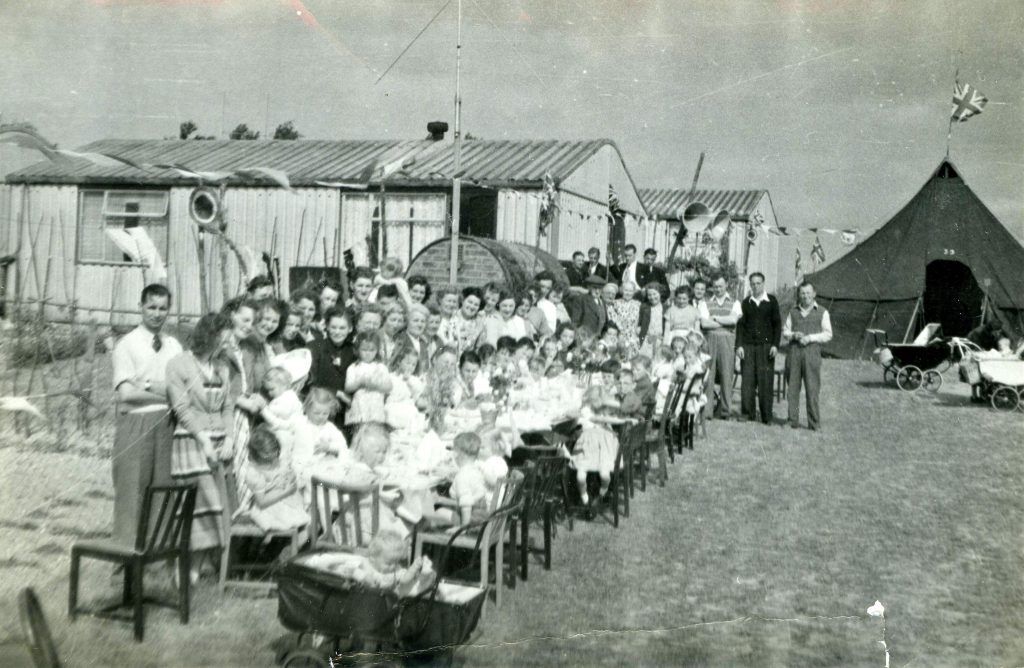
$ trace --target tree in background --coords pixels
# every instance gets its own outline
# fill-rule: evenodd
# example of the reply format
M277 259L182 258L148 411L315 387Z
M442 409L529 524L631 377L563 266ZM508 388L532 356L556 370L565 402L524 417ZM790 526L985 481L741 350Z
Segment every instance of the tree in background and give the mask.
M229 133L229 139L234 140L256 140L261 136L259 131L250 130L245 123L241 123Z
M198 127L196 123L191 120L179 124L179 139L211 140L216 138L213 135L205 136L198 134Z
M273 139L290 140L296 140L301 138L301 134L296 130L292 121L288 121L278 125L275 130L273 135Z

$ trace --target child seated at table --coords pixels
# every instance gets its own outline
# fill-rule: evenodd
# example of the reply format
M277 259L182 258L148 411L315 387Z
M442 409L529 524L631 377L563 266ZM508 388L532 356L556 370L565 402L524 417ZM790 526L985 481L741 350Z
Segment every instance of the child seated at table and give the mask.
M486 519L492 492L480 460L482 445L481 439L476 433L462 432L455 437L452 446L458 468L449 490L449 498L438 498L438 504L455 510L449 510L444 508L424 514L428 524L435 526L454 525L463 525Z
M617 360L613 359L606 359L600 366L600 383L609 388L614 388L618 374L623 366Z
M515 354L517 343L515 338L508 336L502 336L497 340L496 350L493 361L493 365L492 375L497 375L513 379L518 376L518 371L515 360Z
M605 326L599 341L604 348L608 359L613 359L621 362L620 355L620 332L618 326L610 320Z
M420 434L426 430L426 419L418 410L415 402L423 388L423 382L414 375L420 358L417 350L410 345L399 347L391 361L390 367L391 389L385 400L385 415L388 426L395 430L400 430Z
M676 363L676 370L680 374L684 389L689 389L691 381L696 377L704 374L706 366L701 358L698 346L691 341L686 341L681 360ZM696 415L706 403L707 398L703 388L698 386L686 397L684 407L686 411L692 415Z
M493 372L494 364L494 359L496 350L495 347L488 343L481 343L475 350L480 362L480 368L479 372L480 376L489 380Z
M281 446L273 431L264 425L253 429L248 439L249 464L245 471L246 483L251 493L248 507L240 509L242 515L246 516L263 531L286 531L301 528L307 524L309 517L298 489L293 472L281 459ZM300 543L306 539L300 536Z
M626 418L634 418L638 420L642 420L644 416L644 408L641 395L637 390L633 371L630 369L620 369L617 375L617 385L620 405L619 410L619 415Z
M656 413L661 415L675 374L674 365L674 355L671 349L667 346L662 346L659 351L659 359L653 370L653 375L656 388Z
M616 417L611 412L619 409L619 404L604 386L595 386L587 389L583 397L583 402L579 422L582 431L576 443L572 458L582 503L586 506L590 501L587 486L587 474L593 472L598 474L600 479L599 497L603 497L609 486L619 447L618 439L609 427L614 425L629 424L636 420Z
M529 337L523 337L517 340L513 360L520 376L525 376L529 374L528 366L528 362L536 350L536 346L533 340Z
M656 387L652 381L651 366L651 359L645 355L636 355L630 362L630 367L633 372L637 391L641 397L641 401L645 408L656 404Z
M309 392L304 405L305 417L296 430L294 447L291 458L291 467L296 476L300 490L306 503L310 502L310 482L312 476L340 479L344 477L351 462L351 458L345 437L333 422L332 418L339 408L339 401L329 389L314 387Z
M509 470L505 458L510 457L513 449L521 445L522 441L516 430L513 415L509 411L509 428L497 426L498 406L492 402L484 402L479 406L481 421L478 432L482 443L481 456L482 461L501 459L500 465L495 461L490 461L490 470L499 472L494 478L504 477ZM503 465L504 471L500 472Z

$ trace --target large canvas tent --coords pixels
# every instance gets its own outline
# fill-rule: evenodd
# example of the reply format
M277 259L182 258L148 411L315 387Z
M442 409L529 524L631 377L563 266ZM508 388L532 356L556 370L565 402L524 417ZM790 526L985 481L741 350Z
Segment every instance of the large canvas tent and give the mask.
M984 319L999 318L1010 331L1024 331L1024 249L966 184L952 163L944 159L927 183L897 214L847 255L807 279L815 284L820 302L830 310L834 332L830 352L842 357L860 357L867 351L866 328L886 330L892 342L914 335L922 322L939 322L945 335L962 336Z

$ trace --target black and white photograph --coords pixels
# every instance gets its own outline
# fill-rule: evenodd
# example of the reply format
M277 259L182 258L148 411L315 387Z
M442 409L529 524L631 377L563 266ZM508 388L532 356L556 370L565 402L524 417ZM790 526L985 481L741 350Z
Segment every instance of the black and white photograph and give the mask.
M0 0L0 666L23 667L673 666L886 668L1024 666L1024 3L996 0Z

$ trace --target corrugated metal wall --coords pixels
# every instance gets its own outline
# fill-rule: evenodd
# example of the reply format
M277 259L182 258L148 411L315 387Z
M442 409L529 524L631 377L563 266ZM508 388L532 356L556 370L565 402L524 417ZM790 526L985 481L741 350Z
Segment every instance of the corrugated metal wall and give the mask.
M288 282L288 269L293 266L323 265L326 259L328 265L337 266L341 258L338 248L338 235L340 203L338 190L318 188L299 188L290 192L279 188L240 188L226 190L224 197L224 214L228 222L227 234L237 244L251 249L258 259L261 252L269 252L281 261L281 293L287 295L291 288ZM188 199L191 189L172 189L171 224L173 230L189 230L187 236L176 232L173 237L175 242L185 236L185 257L195 252L195 227L188 214ZM237 294L241 285L238 266L233 254L229 254L228 273L229 294ZM216 307L222 302L221 271L210 271L211 306ZM198 293L198 272L190 272L182 275L196 282L182 284L187 294ZM207 255L215 270L218 255L216 245L212 251L208 241ZM198 300L193 306L198 313Z
M557 220L551 225L558 228L551 231L552 245L551 253L561 260L571 259L572 254L578 250L586 253L588 248L595 246L601 250L602 259L606 256L608 241L607 205L561 191L559 195L559 210Z
M498 192L496 231L496 239L500 241L511 241L533 246L538 245L538 232L541 201L539 191L531 190L527 191L507 189L503 189ZM543 250L550 252L553 235L549 228L546 234L539 238L539 247Z
M658 262L666 261L673 240L670 236L668 223L662 220L656 221L645 219L638 222L634 217L628 217L626 223L626 244L633 243L641 254L648 248L654 248L658 253Z

